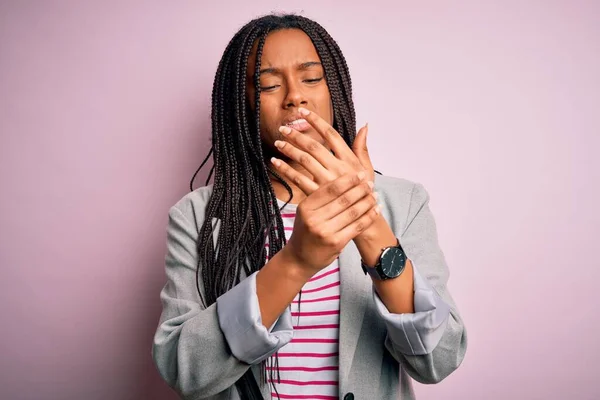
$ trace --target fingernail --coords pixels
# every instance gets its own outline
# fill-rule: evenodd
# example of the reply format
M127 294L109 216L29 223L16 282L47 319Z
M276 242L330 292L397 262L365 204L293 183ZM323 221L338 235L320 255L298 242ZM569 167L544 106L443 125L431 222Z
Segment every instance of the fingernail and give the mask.
M377 215L379 215L381 211L381 207L382 206L378 205L375 207L375 211Z
M374 186L374 182L372 181L368 181L367 183L370 188L373 189Z
M284 147L286 143L282 141L277 140L277 141L274 142L274 145L278 148L280 149Z
M280 132L287 135L291 133L292 131L293 130L289 127L285 126L280 126L279 129Z
M301 107L297 110L299 111L301 115L306 116L310 114L310 111L304 108Z
M277 167L279 167L281 165L281 161L273 157L272 159L271 157L271 162Z
M376 201L378 199L379 195L377 192L373 192L372 195Z
M358 179L362 181L366 176L366 173L364 171L360 171L357 175Z

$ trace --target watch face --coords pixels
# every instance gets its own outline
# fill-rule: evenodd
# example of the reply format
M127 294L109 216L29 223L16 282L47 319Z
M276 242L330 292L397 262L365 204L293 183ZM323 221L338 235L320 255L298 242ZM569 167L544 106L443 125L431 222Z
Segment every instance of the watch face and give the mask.
M400 275L404 268L406 263L406 256L404 252L400 248L396 247L392 247L385 250L381 257L381 270L386 277L390 278L394 278Z

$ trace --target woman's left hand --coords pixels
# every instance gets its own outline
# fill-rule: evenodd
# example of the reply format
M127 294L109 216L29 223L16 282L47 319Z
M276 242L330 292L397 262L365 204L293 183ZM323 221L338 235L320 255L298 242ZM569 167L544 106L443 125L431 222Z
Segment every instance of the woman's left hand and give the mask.
M312 193L325 183L332 181L348 173L363 171L367 173L366 180L374 181L374 171L369 155L366 141L368 129L367 125L361 128L357 134L351 149L337 131L316 113L300 108L299 112L306 120L324 139L331 151L315 140L304 134L286 126L279 128L285 141L277 140L275 144L279 151L302 166L313 176L312 180L283 161L275 158L273 163L277 171L282 174L285 178L296 185L307 195Z

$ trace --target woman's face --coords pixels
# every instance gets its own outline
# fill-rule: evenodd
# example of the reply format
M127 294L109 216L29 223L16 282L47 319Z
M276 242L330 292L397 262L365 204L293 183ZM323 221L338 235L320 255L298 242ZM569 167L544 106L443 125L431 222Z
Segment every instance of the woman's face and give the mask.
M261 59L260 84L261 89L260 100L260 132L263 143L271 155L275 154L285 159L282 154L278 152L274 145L274 141L283 138L278 128L283 125L288 125L306 134L326 146L324 139L307 123L302 118L298 111L298 107L303 107L316 113L332 125L333 121L333 111L329 89L325 80L324 71L316 50L311 40L301 29L286 29L274 32L268 35L265 41ZM256 51L257 43L254 48L248 60L247 74L247 93L252 109L255 109L255 90L253 80L255 69Z

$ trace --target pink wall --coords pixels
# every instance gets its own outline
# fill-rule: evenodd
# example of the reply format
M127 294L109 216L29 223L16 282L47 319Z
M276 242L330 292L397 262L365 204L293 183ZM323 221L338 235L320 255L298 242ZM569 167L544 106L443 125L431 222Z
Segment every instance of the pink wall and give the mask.
M429 189L443 247L451 267L450 286L467 324L471 342L463 366L439 386L416 386L420 399L600 399L597 368L600 327L595 295L600 277L596 240L600 237L600 162L597 154L600 148L600 8L597 2L477 2L343 2L306 1L289 9L284 2L261 0L252 2L215 2L210 7L192 1L130 3L46 1L1 2L0 9L0 157L1 198L0 216L1 314L0 399L174 399L151 365L150 347L160 310L159 293L164 281L165 228L168 208L186 192L188 180L207 149L210 88L220 54L233 32L251 17L274 10L300 11L322 22L342 46L352 70L359 123L370 122L370 145L378 170L422 182Z

